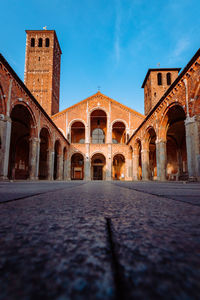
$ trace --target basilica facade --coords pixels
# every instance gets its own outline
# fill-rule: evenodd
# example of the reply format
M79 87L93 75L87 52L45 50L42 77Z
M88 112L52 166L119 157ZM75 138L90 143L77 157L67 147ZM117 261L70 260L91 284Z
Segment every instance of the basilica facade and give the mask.
M149 69L143 83L145 116L99 92L62 111L59 111L60 65L61 49L55 31L51 30L27 30L24 84L19 78L4 57L0 55L0 179L5 180L25 179L36 180L177 180L200 180L200 48L182 71L178 68L167 68Z

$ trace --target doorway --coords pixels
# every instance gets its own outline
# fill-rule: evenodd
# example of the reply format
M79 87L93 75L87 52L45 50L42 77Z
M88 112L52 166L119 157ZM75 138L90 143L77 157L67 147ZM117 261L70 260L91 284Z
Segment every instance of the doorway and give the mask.
M101 165L102 166L98 165L95 166L94 164L93 169L93 180L103 180L103 166Z

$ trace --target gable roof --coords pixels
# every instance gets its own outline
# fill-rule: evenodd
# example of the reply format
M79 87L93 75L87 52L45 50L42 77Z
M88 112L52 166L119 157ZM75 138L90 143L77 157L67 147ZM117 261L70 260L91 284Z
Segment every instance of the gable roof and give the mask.
M145 118L146 117L142 114L117 101L105 95L99 91L98 92L92 95L81 101L80 101L73 105L59 112L52 116L52 118L59 116L59 115L64 113L77 106L84 103L85 102L86 102L93 99L95 97L103 97L109 101L110 101L116 104L121 106L125 109L128 110L133 113L139 116L140 117L141 117Z

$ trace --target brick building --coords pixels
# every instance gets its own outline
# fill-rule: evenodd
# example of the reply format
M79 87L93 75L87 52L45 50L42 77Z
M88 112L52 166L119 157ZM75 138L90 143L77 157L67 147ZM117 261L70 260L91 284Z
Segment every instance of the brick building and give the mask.
M144 92L145 116L99 92L60 112L59 110L60 66L61 49L55 31L51 30L27 30L25 69L24 84L19 78L2 55L0 58L0 175L0 179L24 179L91 180L186 180L200 180L200 49L194 56L179 75L180 68L162 69L149 69L143 83Z

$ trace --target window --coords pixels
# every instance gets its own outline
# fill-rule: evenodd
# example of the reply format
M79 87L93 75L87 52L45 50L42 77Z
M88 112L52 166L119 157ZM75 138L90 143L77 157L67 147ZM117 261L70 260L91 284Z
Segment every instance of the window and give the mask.
M157 79L158 85L162 85L162 74L160 73L157 74Z
M35 39L33 38L31 38L31 47L35 47Z
M47 47L49 47L50 43L49 38L46 38L45 45Z
M171 85L171 73L167 73L167 85Z
M38 43L38 47L42 47L42 38L39 38Z
M97 128L93 130L92 133L92 143L95 144L104 144L105 142L105 135L103 130L99 128Z

